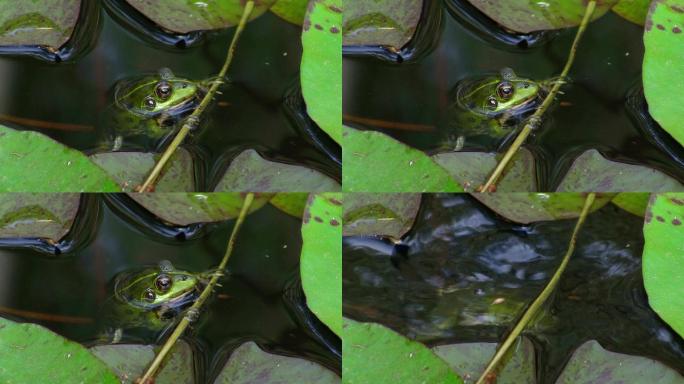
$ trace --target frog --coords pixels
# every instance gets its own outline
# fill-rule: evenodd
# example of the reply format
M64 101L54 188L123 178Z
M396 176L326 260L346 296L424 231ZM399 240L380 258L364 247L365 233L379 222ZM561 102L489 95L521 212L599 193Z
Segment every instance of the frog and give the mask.
M200 104L214 78L200 81L195 81L177 76L168 68L163 68L155 73L150 73L118 81L114 87L113 104L109 106L104 115L105 134L103 147L107 150L120 151L124 145L135 144L142 145L146 151L155 149L169 137L178 127L178 123L191 114Z
M446 132L446 142L444 148L450 151L459 151L466 146L489 150L502 148L514 134L522 121L531 115L540 106L548 92L550 81L536 81L528 78L520 77L510 68L504 68L497 74L463 80L457 84L451 98L452 100L447 113Z

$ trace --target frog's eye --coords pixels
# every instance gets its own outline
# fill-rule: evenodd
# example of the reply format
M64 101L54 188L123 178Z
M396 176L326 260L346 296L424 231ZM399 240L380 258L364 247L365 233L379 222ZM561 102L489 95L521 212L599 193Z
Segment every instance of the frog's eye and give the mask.
M486 106L491 109L496 109L498 106L498 102L495 97L489 97L486 102Z
M171 288L172 282L171 278L168 275L162 274L157 277L155 281L155 285L158 290L162 292L166 292L167 291Z
M152 289L148 288L149 289L146 289L143 295L144 299L150 302L152 302L156 299L156 295Z
M156 85L155 92L157 96L163 100L164 100L168 99L171 95L173 90L172 85L165 81L161 81Z
M156 106L156 102L152 97L148 96L143 101L143 103L144 107L150 110L154 109Z
M502 99L506 100L511 99L513 95L515 90L513 85L509 82L501 82L497 87L497 93Z

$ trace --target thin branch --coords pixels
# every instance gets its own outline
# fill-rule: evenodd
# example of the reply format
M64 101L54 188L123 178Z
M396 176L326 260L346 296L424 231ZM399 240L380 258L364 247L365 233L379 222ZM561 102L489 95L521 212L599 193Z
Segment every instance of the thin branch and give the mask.
M498 365L527 325L533 318L556 288L561 277L567 266L571 256L574 252L578 234L595 200L595 193L590 193L587 197L580 215L573 231L566 254L564 255L561 263L549 282L539 295L526 310L504 341L499 347L486 368L476 383L477 384L485 384L494 372Z
M198 298L188 310L176 327L154 359L143 376L136 382L144 384L152 383L153 378L166 356L191 323L197 320L201 308L204 303L210 296L220 277L222 277L226 266L233 250L238 233L241 227L253 201L254 197L254 193L248 193L245 198L242 208L231 233L224 256L215 273L213 273L211 279Z
M508 164L531 133L533 131L539 128L541 121L543 115L553 102L570 70L574 61L580 40L584 33L595 10L597 1L593 0L588 3L584 17L580 25L570 50L567 62L560 76L560 80L554 83L551 90L544 100L542 104L529 119L493 172L487 182L479 189L484 192L493 191L494 187L504 171Z
M185 121L173 140L169 145L148 176L143 185L138 188L136 192L146 192L151 190L162 170L174 153L190 132L198 126L201 115L208 106L222 83L232 62L239 38L243 31L254 8L254 0L249 0L246 4L240 21L234 34L227 54L226 60L218 75L217 79L213 81L211 86L199 105Z

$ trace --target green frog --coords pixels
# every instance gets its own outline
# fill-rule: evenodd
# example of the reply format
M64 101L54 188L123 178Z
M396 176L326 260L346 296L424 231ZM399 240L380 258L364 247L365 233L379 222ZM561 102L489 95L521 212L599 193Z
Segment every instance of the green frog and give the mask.
M154 149L176 129L179 121L191 114L199 105L210 85L215 79L200 81L194 81L175 76L169 68L162 68L157 73L144 75L119 81L114 87L114 102L105 114L106 144L107 150L119 151L125 143L134 142L141 145L147 150Z
M462 81L458 84L452 97L453 101L449 108L447 127L447 145L449 151L459 151L465 146L482 148L490 150L492 146L499 148L503 146L513 134L521 121L533 113L541 104L548 91L548 81L538 82L530 79L518 77L512 69L505 68L497 75L491 75Z

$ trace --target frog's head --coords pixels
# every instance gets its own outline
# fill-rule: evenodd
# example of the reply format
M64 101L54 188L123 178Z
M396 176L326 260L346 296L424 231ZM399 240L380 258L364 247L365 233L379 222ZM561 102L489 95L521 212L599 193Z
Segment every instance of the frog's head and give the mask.
M120 81L115 88L115 101L117 106L139 116L150 117L156 116L164 112L175 112L189 105L206 91L201 83L177 77L167 68L163 68L157 73Z
M464 108L478 114L490 117L499 116L505 112L517 113L526 111L535 106L544 90L542 85L530 79L518 78L511 68L505 68L496 76L489 76L470 81L463 82L459 87L457 96L459 104Z

